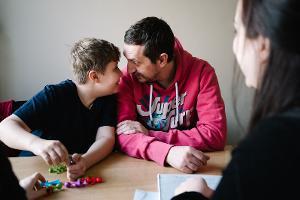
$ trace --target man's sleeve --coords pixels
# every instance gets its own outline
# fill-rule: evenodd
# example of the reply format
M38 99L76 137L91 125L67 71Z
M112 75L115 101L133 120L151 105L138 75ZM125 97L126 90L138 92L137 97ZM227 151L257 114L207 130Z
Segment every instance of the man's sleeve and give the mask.
M120 150L133 157L146 159L147 160L152 160L160 165L164 165L165 159L170 149L174 145L167 144L158 140L158 139L152 136L148 136L141 133L134 134L128 134L130 135L122 134L117 136L117 140ZM125 120L136 120L136 107L134 97L133 86L131 81L129 77L123 76L120 84L120 88L118 96L118 122L121 122Z
M223 150L225 146L226 142L227 129L226 122L225 108L223 100L221 94L217 78L213 68L209 66L204 69L201 75L200 84L200 91L197 97L197 105L196 109L198 117L198 122L197 120L196 126L189 130L182 130L172 129L167 132L159 131L149 131L149 135L158 139L159 141L177 146L191 146L199 150L204 151L210 151Z

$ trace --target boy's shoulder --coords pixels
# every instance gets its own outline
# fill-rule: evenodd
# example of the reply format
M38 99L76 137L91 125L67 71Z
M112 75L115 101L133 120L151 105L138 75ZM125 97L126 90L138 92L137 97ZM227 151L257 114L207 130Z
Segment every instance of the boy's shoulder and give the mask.
M72 88L76 87L75 83L71 80L69 79L65 79L67 80L64 80L56 84L48 84L44 87L47 88L55 88L53 89L66 88L64 89Z
M75 83L71 80L67 79L68 80L61 81L60 83L54 84L49 84L44 87L44 90L52 92L64 92L71 91L73 92L75 88L75 92L76 91L76 87Z

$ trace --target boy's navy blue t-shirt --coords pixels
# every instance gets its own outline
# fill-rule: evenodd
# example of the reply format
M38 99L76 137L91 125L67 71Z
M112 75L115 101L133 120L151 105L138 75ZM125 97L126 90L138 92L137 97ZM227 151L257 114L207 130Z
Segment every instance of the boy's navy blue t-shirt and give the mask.
M98 128L102 126L110 126L115 127L117 122L117 108L116 95L111 95L97 98L90 109L86 108L82 103L78 95L76 85L70 80L66 80L56 85L48 85L41 91L29 100L17 110L13 113L23 120L32 131L37 130L43 130L42 138L49 139L58 140L64 144L69 153L85 153L93 143L95 141Z

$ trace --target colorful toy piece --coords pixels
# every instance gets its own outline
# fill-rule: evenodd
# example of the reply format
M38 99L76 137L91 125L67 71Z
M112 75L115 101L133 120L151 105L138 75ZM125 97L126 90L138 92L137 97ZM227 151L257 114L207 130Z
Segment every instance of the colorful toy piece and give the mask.
M41 182L40 185L42 187L44 187L50 190L56 192L54 191L58 191L62 190L63 183L58 179L57 180L51 181Z
M54 173L59 174L63 173L67 171L67 168L65 164L57 164L59 165L51 166L48 171L51 173Z
M98 183L102 183L103 181L104 180L100 177L84 177L86 178L82 177L84 178L79 178L75 181L65 182L64 185L66 188L75 188L84 187L88 185L93 185Z

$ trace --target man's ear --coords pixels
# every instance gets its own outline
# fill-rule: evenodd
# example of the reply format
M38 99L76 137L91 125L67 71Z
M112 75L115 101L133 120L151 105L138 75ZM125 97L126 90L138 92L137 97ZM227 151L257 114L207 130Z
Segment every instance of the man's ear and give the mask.
M88 73L88 79L94 82L100 82L101 77L100 77L99 73L98 73L94 70L90 70Z
M160 54L160 55L157 62L158 62L158 64L162 67L166 66L168 62L168 54L164 53Z
M271 48L270 39L262 36L259 36L258 41L259 45L258 43L258 50L260 62L260 65L265 65L268 61L270 53Z

